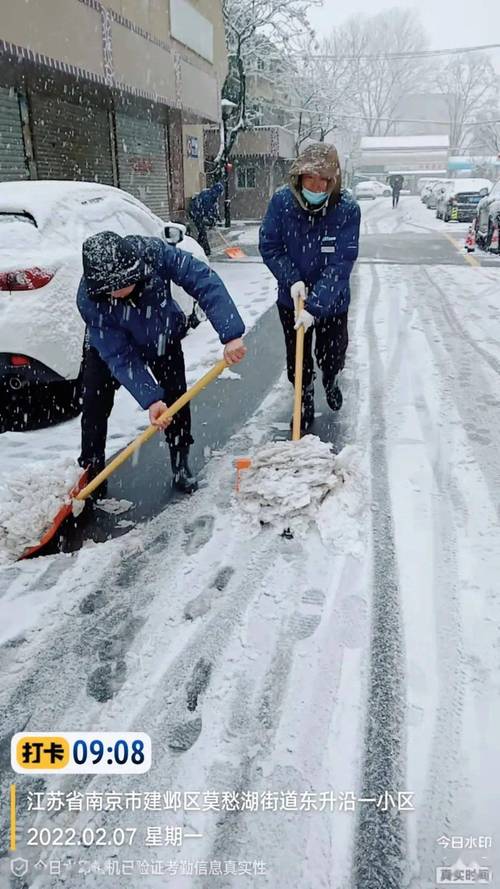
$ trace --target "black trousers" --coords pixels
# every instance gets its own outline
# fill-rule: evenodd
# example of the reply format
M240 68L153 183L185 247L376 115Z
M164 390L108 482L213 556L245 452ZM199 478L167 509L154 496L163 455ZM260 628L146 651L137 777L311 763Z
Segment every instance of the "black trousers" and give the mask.
M346 353L348 345L348 312L323 319L317 319L314 326L305 333L304 343L303 388L307 387L315 378L314 364L312 352L313 348L313 329L315 333L315 342L314 351L317 363L322 373L322 381L325 388L334 382L336 376L344 366ZM294 310L278 304L279 314L285 337L288 379L293 385L295 376L295 358L296 338Z
M393 191L392 198L392 202L393 208L398 206L400 196L400 192L396 190L397 191Z
M113 377L107 365L94 347L86 347L84 355L82 383L82 405L81 428L82 447L78 463L83 467L103 468L104 463L108 421L113 406L115 391L121 386ZM170 345L166 354L156 359L149 366L158 383L164 390L164 400L168 406L186 391L186 382L184 358L180 339ZM190 407L189 403L175 415L170 425L165 431L166 442L172 447L184 447L192 444Z
M197 231L196 239L208 257L211 255L211 249L208 237L207 227L203 219L197 216L189 216L194 223Z

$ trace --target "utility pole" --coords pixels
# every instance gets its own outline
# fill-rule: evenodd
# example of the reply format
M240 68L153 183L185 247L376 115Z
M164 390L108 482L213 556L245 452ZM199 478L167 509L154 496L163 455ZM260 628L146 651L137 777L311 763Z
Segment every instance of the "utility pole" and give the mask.
M231 203L229 185L229 170L228 149L227 122L233 111L237 106L235 103L227 99L222 99L221 103L222 111L223 137L223 167L224 199L224 226L229 229L231 226Z

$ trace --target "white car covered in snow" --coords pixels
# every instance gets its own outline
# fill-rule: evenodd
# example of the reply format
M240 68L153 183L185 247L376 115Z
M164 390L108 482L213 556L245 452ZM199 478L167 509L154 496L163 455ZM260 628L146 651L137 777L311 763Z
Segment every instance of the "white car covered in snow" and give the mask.
M39 397L49 392L51 404L66 406L76 399L82 356L84 325L76 305L76 294L82 274L82 244L86 238L104 230L111 230L121 235L136 234L159 237L207 262L205 253L195 240L187 236L185 225L163 221L139 201L124 191L100 184L68 181L26 181L0 184L0 403L6 411L13 396L21 404L23 394L36 392ZM193 307L193 299L176 285L172 285L173 296L189 316Z
M375 199L381 196L390 196L392 193L390 186L387 185L376 180L368 180L358 183L355 187L355 197L358 199Z

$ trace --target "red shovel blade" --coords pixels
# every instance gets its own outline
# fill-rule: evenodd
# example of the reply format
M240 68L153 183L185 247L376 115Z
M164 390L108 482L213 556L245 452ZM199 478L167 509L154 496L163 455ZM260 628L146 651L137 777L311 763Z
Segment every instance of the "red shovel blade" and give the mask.
M237 259L246 258L246 255L242 249L238 247L227 247L224 252L232 259Z
M37 544L25 550L17 560L18 561L28 558L36 554L52 540L64 521L72 514L72 500L88 483L88 470L84 470L76 483L69 493L69 502L62 505L50 525L45 531Z

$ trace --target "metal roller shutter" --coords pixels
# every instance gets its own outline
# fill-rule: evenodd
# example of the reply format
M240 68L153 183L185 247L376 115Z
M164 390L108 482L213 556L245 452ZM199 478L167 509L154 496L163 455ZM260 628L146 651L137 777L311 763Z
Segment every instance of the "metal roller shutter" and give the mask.
M108 114L104 110L83 106L79 106L63 101L56 97L49 98L38 95L32 95L31 99L34 147L39 179L61 179L93 181L113 185L113 168Z
M0 86L0 181L12 181L29 178L29 173L26 165L19 104L16 92Z
M165 127L159 123L133 117L129 115L118 113L116 119L117 156L120 187L135 196L163 219L169 219L168 174Z

